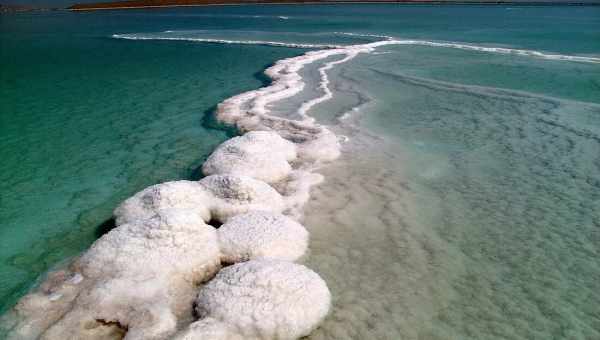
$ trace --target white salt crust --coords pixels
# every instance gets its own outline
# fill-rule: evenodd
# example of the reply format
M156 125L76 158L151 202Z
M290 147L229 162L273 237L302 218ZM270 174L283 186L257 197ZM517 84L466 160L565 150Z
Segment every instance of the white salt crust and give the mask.
M310 334L327 315L331 302L331 296L326 284L319 275L304 266L286 261L260 259L236 264L225 268L212 280L201 289L196 302L197 313L202 317L209 317L220 321L227 325L227 329L243 336L244 339L296 339Z
M193 212L202 217L204 221L210 220L211 215L207 205L210 200L210 195L196 182L183 180L179 181L167 182L151 186L137 193L120 204L113 212L117 225L143 220L146 220L158 215L160 216L163 211L168 211L173 209L186 210Z
M282 180L293 170L289 163L297 157L295 145L279 136L277 133L268 131L251 131L242 136L233 138L221 144L211 155L204 164L202 169L205 175L222 174L242 175L246 176L269 183L273 183Z
M15 327L13 337L18 338L63 339L97 339L116 336L126 331L125 339L163 339L176 331L177 319L191 313L191 306L198 284L211 278L220 269L220 258L216 230L196 215L185 210L171 210L149 219L120 225L96 241L87 252L71 265L69 269L73 274L48 281L41 291L29 295L22 299L16 307L16 312L26 320Z
M233 263L262 258L295 261L304 255L308 247L309 235L305 228L297 222L283 215L260 211L256 211L235 216L230 219L218 229L217 233L221 252L221 261L227 263Z
M117 225L130 222L148 219L174 209L191 211L206 222L213 220L221 222L225 222L229 217L251 210L262 210L280 212L284 210L284 203L281 195L266 183L244 176L222 175L212 175L204 178L198 182L190 181L180 181L168 182L151 186L136 194L122 203L114 212Z
M199 184L212 194L212 199L209 206L210 206L211 219L225 223L229 217L249 211L257 210L277 212L281 212L286 208L284 200L281 196L275 189L264 182L245 176L219 175L214 175L206 177L199 181Z

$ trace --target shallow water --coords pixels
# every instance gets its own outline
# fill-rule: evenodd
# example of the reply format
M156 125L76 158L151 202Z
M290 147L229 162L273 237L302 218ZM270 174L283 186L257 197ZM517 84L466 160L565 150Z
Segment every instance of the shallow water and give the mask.
M381 46L332 67L326 72L333 98L311 107L307 113L333 129L345 142L341 159L321 169L327 181L317 188L305 212L305 223L311 234L311 255L307 264L325 278L333 292L334 308L325 323L310 336L315 339L482 338L538 339L567 338L600 338L598 241L600 164L600 65L594 61L600 53L600 13L596 7L520 7L515 11L503 7L453 6L251 6L155 11L135 11L124 14L89 14L102 29L78 38L83 50L100 42L113 58L104 61L86 87L81 87L83 75L66 79L62 96L40 97L37 111L16 110L35 123L48 102L57 101L53 120L42 126L58 135L78 131L71 139L52 144L58 139L47 132L36 142L69 157L59 167L39 168L35 164L52 164L47 157L32 162L12 161L23 166L13 183L42 188L45 195L11 184L8 203L23 199L22 192L35 192L37 199L7 206L3 193L3 214L16 220L2 225L3 234L29 224L29 233L12 233L21 240L7 251L7 278L24 269L27 273L7 285L6 307L32 283L34 277L61 259L76 254L94 239L97 225L107 218L118 201L144 186L169 179L191 177L205 154L228 135L201 123L202 113L229 95L261 85L253 74L275 59L302 54L305 50L264 45L324 44L337 45L362 44L387 38L339 34L345 32L391 36L395 39L443 40L486 48L499 47L591 58L591 63L447 47L398 44ZM300 72L307 84L297 95L269 106L272 114L295 118L302 103L321 95L319 67L344 59L337 55L309 64ZM74 110L65 110L66 92L81 101L81 119L69 125L61 124ZM26 135L9 129L15 137L7 150L16 156L32 149ZM110 38L114 33L140 38L178 38L184 41L126 41ZM34 214L39 211L62 211L54 224L40 224L56 214ZM73 190L72 177L80 184L95 183L91 190ZM24 105L18 92L2 108ZM96 209L77 220L71 217L97 205ZM16 41L3 36L3 41L15 49ZM49 72L48 83L54 83L59 76ZM57 173L65 174L50 181L45 176ZM106 16L112 20L108 29L103 27ZM90 118L87 107L99 108ZM63 190L49 191L49 182ZM95 93L109 84L112 91ZM80 63L79 73L90 66ZM123 54L135 58L125 63ZM34 33L31 44L40 43ZM52 243L46 234L57 235Z
M348 157L326 170L328 182L319 189L307 220L316 250L310 263L320 272L330 276L338 293L337 310L315 338L362 338L374 333L379 338L563 338L593 339L599 336L597 305L600 301L597 282L599 278L597 229L599 220L597 184L600 173L598 154L600 105L578 102L489 87L472 86L414 77L400 67L394 68L389 61L400 59L392 54L362 57L339 68L341 81L353 84L352 90L366 92L371 101L361 109L359 122L385 141L366 142L367 150L352 147ZM330 232L339 236L330 251L326 240L334 238Z

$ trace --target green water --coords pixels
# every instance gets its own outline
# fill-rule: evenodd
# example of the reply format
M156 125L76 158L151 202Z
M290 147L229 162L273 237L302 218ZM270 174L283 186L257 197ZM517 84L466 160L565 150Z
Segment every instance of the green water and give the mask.
M550 60L532 57L424 46L389 45L328 71L334 97L309 111L323 122L336 125L338 116L355 108L359 131L382 138L368 139L367 153L347 155L339 162L357 167L324 169L329 179L317 201L325 203L306 219L314 246L310 265L327 279L334 297L333 312L314 338L593 339L600 337L600 238L600 64ZM400 39L442 40L486 46L519 48L560 54L596 57L600 56L600 7L558 7L334 5L330 6L236 6L77 14L59 13L2 17L0 23L2 78L1 114L0 297L4 309L11 306L47 269L86 248L109 224L105 224L117 202L148 185L170 179L199 177L196 170L208 152L233 132L216 127L210 118L211 109L224 98L265 84L258 72L276 60L306 52L302 49L257 45L215 44L186 41L134 41L109 38L114 33L161 38L167 29L178 37L322 44L365 43L379 38L342 36L335 31L387 35ZM285 114L316 94L320 62L302 71L308 86L296 97L274 104L272 112ZM419 247L402 247L403 233L412 233ZM328 204L339 210L331 221L319 216ZM354 196L371 200L353 211ZM410 209L411 220L394 210ZM384 217L374 215L382 208Z
M226 131L210 128L212 108L221 100L242 91L261 86L265 80L256 75L273 61L298 53L294 50L252 46L141 44L120 41L110 38L111 33L160 26L159 22L136 20L135 15L76 15L68 13L7 16L1 19L1 65L0 130L1 141L0 186L0 293L1 311L10 306L34 283L38 276L57 263L82 251L110 225L103 225L119 202L146 186L167 180L194 177L205 156L229 135Z

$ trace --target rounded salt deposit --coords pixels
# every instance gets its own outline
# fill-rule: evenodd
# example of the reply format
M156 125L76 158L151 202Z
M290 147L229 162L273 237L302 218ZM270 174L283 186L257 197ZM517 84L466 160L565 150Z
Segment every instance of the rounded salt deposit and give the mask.
M290 218L280 214L262 211L254 211L232 217L218 229L217 233L222 256L221 261L227 263L235 263L254 259L267 258L291 261L296 261L305 254L308 246L309 234L303 226Z
M114 212L117 225L150 219L167 211L186 211L199 217L206 222L213 220L223 222L231 216L251 210L260 210L280 212L285 208L283 199L277 191L264 182L246 176L224 175L212 175L204 178L198 182L185 180L179 181L167 182L146 188L123 202Z
M218 269L219 248L215 228L206 224L199 216L187 210L172 209L164 210L162 214L147 220L142 220L119 226L97 240L90 248L75 264L84 276L89 278L132 277L140 276L163 277L186 274L186 279L198 278L202 280Z
M214 175L203 178L198 183L211 193L210 210L211 218L224 223L229 217L250 211L258 210L265 211L281 212L286 208L283 199L279 193L266 183L246 176L224 175Z
M151 186L137 193L123 202L115 209L114 214L116 220L116 224L119 225L136 221L149 219L157 215L160 215L162 211L174 209L183 210L188 210L197 214L205 221L210 220L210 215L209 206L210 198L205 189L198 182L192 181L182 180L178 181L167 182Z
M219 266L221 255L214 238L216 231L203 223L212 220L234 223L222 232L227 243L236 245L229 255L236 259L263 257L226 268L197 297L197 311L204 317L176 335L176 339L293 339L307 335L322 321L330 307L330 293L324 281L308 268L290 262L263 259L268 256L296 260L305 249L302 230L277 216L261 226L252 219L238 222L233 216L259 210L299 215L300 208L308 199L310 186L322 180L321 176L309 172L322 162L332 160L339 156L340 143L332 132L309 119L299 122L269 115L268 104L299 92L303 85L298 71L306 64L339 52L310 52L303 56L279 62L266 72L273 78L272 86L233 97L219 105L218 114L220 119L236 125L241 131L258 130L224 143L211 156L202 169L207 174L216 174L198 182L186 181L169 182L150 187L131 197L115 210L117 228L97 241L89 251L69 269L69 273L48 289L24 297L15 311L26 311L22 330L33 338L52 339L104 339L108 338L151 339L172 338L174 332L189 321L197 283L210 277ZM285 198L265 182L275 185Z
M221 144L211 155L204 164L202 169L205 175L222 174L242 175L250 177L270 183L276 182L286 177L292 169L288 162L296 159L296 150L295 145L279 136L276 132L270 131L251 131L242 136L233 138Z
M174 333L179 318L191 314L192 304L198 284L211 278L220 267L220 253L215 229L205 223L198 215L186 210L166 210L151 219L121 225L98 239L87 252L70 267L82 276L81 289L77 297L61 311L64 315L41 334L41 339L99 339L108 334L123 333L126 339L162 339Z
M261 259L235 264L220 271L214 279L201 289L196 302L196 310L201 317L210 317L225 323L234 331L248 339L296 339L309 334L315 329L328 313L331 301L331 296L326 284L319 275L304 266L287 261L267 260Z

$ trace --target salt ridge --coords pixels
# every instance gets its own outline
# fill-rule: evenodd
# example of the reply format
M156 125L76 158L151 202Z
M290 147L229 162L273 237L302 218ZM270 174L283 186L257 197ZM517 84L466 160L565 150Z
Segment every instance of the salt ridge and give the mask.
M231 40L221 39L203 38L181 37L150 37L122 34L113 34L112 37L117 39L134 40L161 40L182 41L186 41L210 43L231 44L256 45L263 45L280 47L303 48L336 48L341 47L344 45L322 44L292 43L288 43L273 41L251 40ZM172 33L175 31L167 31L164 33Z

